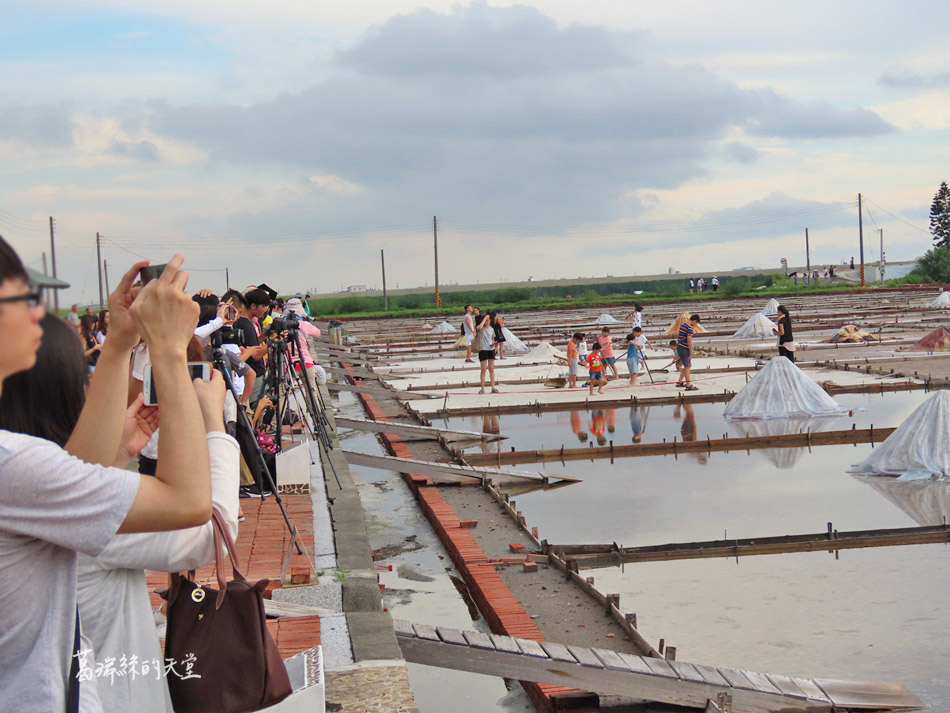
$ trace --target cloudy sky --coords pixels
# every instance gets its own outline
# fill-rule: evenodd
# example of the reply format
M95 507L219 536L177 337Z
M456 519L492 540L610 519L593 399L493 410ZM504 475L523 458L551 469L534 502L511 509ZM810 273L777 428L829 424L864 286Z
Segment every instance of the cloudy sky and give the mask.
M335 291L352 284L381 285L379 250L385 249L388 286L432 285L432 216L438 216L441 283L725 269L804 262L804 229L810 230L813 263L825 264L858 255L857 193L865 194L866 259L878 259L877 229L883 227L888 260L912 259L928 248L928 207L950 164L950 4L938 2L641 2L545 0L541 2L372 0L344 3L285 0L279 4L228 0L4 0L0 44L0 232L37 268L49 246L49 215L56 221L59 275L74 285L66 300L97 299L95 232L100 232L111 279L138 254L162 262L175 250L185 251L195 286L223 287L225 266L234 286L263 280L284 290Z

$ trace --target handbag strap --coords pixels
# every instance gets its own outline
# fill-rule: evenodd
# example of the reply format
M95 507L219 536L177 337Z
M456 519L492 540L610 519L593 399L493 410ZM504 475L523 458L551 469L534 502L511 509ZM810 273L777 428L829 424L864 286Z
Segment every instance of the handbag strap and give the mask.
M66 713L78 713L79 709L79 696L80 692L79 669L80 647L80 623L78 607L77 605L75 620L75 628L73 649L68 677L66 695Z
M212 521L214 537L215 559L215 568L216 576L219 587L215 608L220 609L226 596L227 584L224 570L222 554L222 541L226 545L232 568L234 579L238 581L247 581L240 571L233 540L224 524L223 519L216 507L212 513Z

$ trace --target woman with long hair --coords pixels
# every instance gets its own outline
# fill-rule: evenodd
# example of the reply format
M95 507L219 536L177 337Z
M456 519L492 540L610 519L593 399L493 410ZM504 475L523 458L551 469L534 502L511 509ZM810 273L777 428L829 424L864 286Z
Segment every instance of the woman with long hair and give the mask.
M779 305L777 309L780 316L776 327L772 330L774 334L778 335L778 350L779 356L785 357L794 363L795 362L794 351L795 347L794 345L792 328L788 309L783 305Z
M85 314L80 317L80 335L87 365L90 371L94 370L99 357L102 345L98 341L95 336L97 321L95 315Z
M104 343L108 331L109 319L109 309L103 309L98 313L97 320L97 330L95 333L96 341L100 344Z

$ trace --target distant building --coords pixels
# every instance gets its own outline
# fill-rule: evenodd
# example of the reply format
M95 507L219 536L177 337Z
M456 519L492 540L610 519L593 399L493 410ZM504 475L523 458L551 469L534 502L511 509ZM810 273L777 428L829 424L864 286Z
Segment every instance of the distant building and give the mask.
M365 292L367 291L367 285L351 285L346 288L346 292L350 293Z

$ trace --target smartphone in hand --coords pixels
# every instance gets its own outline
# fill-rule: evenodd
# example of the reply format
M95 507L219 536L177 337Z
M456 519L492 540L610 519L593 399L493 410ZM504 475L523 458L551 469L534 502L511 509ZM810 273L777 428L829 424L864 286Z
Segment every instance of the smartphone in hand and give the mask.
M145 406L158 406L158 395L151 366L150 364L145 366L143 388L143 398ZM211 364L206 362L190 362L187 364L191 380L198 379L205 381L210 381L211 377Z
M163 273L168 264L160 264L158 265L150 265L145 267L140 270L140 274L141 284L144 285L151 281L151 280L159 278Z

